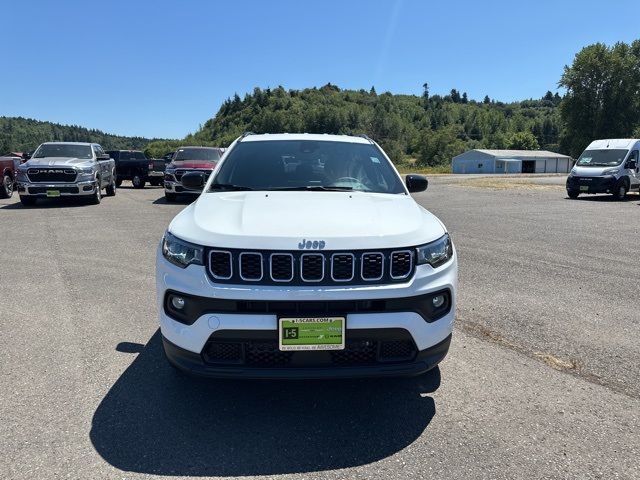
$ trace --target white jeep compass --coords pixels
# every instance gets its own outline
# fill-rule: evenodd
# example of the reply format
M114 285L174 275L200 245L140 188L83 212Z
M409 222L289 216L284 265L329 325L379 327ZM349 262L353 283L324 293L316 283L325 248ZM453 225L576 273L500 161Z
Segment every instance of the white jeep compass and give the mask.
M448 353L456 304L457 264L455 249L443 223L413 200L409 193L427 189L426 178L409 174L405 184L381 148L367 137L302 134L245 134L231 145L208 180L199 172L185 174L181 181L191 189L204 188L198 199L173 218L157 252L157 296L164 350L170 363L182 371L211 377L292 378L392 376L421 374L437 365Z

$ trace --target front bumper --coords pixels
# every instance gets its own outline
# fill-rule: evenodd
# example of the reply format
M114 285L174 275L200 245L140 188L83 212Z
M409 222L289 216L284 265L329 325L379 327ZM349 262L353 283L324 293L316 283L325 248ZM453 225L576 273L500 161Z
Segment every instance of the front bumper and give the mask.
M43 183L21 182L17 182L17 188L19 195L24 196L45 197L50 196L46 193L49 191L54 191L59 192L59 196L71 196L75 197L80 196L89 196L95 194L95 181L80 181L82 182L68 183Z
M202 189L199 190L187 189L178 181L170 181L165 178L164 185L166 192L180 194L185 194L198 195L202 193Z
M434 346L418 352L410 362L369 365L349 366L326 366L320 363L316 366L284 367L250 367L234 365L210 365L206 363L202 355L191 352L172 343L163 336L163 348L168 361L178 369L193 375L215 378L274 379L305 379L391 377L420 375L430 370L436 366L444 359L448 352L451 340L451 334L443 340ZM303 355L309 352L299 352Z
M617 185L617 179L613 176L610 175L606 176L593 177L575 176L568 176L566 184L566 188L568 192L591 194L602 193L610 193L614 192Z
M158 248L156 267L156 283L160 325L169 360L180 368L199 374L213 376L235 376L268 378L281 375L298 378L313 376L357 376L418 374L432 368L446 355L446 351L435 347L450 338L455 315L457 280L457 258L455 250L453 260L436 269L428 265L418 266L413 277L406 282L386 285L312 286L233 285L212 283L203 266L192 265L183 270L166 261ZM365 331L391 332L392 329L405 331L418 353L412 361L403 363L365 366L315 367L306 372L304 367L288 368L282 372L236 365L212 366L203 362L203 352L212 335L232 331L245 331L247 340L258 332L273 336L277 334L278 314L262 310L253 312L209 311L199 316L191 325L175 320L165 312L164 303L166 293L170 291L220 300L232 300L248 302L355 302L384 299L402 299L424 295L444 290L450 291L450 308L445 315L434 321L428 322L416 311L383 311L356 309L342 312L346 319L346 341ZM305 316L314 316L314 312L305 312Z

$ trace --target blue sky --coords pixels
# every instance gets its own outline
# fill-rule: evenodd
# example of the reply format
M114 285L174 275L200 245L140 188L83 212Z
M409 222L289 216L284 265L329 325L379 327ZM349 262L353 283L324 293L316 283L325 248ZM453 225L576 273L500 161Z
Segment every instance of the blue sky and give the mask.
M224 98L252 91L254 86L298 89L332 83L344 88L375 88L379 92L420 94L425 80L433 93L447 93L452 87L469 93L470 98L481 99L486 95L504 101L541 97L548 90L555 91L563 68L583 46L599 41L610 44L640 38L638 1L483 1L434 2L417 0L225 1L163 1L60 1L0 0L3 23L3 37L0 52L4 70L0 77L0 116L22 116L90 127L118 134L178 138L196 130L201 123L215 114Z

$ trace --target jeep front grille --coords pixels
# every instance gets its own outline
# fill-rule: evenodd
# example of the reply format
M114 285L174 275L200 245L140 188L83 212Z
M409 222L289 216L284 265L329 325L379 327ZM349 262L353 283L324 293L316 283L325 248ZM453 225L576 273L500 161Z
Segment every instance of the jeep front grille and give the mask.
M312 285L386 284L405 281L414 273L414 249L342 252L294 251L290 252L274 251L246 251L235 249L213 249L208 252L208 272L214 282L231 284Z

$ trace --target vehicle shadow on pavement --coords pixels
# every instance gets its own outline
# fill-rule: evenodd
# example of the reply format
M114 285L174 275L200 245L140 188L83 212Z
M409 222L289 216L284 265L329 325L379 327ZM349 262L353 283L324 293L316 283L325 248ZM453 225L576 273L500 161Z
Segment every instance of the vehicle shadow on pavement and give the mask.
M191 198L187 196L178 197L174 202L167 202L166 198L163 196L152 202L155 205L188 205L194 202L198 197Z
M158 330L131 365L116 382L99 405L93 417L90 438L97 452L111 465L122 470L151 474L186 476L233 476L266 475L320 471L363 465L388 457L403 449L419 438L436 413L434 399L426 394L434 392L440 386L440 373L437 368L426 375L411 379L393 379L290 382L220 381L191 378L174 371L163 358L160 334Z
M4 210L17 210L40 209L52 208L71 207L71 208L92 206L86 200L77 198L67 198L47 199L43 198L38 200L36 204L32 206L24 206L19 200L15 203L8 204L1 207L0 208Z
M608 202L617 203L621 202L623 203L628 202L632 202L640 200L640 196L636 193L628 193L624 200L618 200L611 195L606 194L600 195L589 195L581 196L576 200L580 201L595 202ZM565 197L568 199L570 197Z

